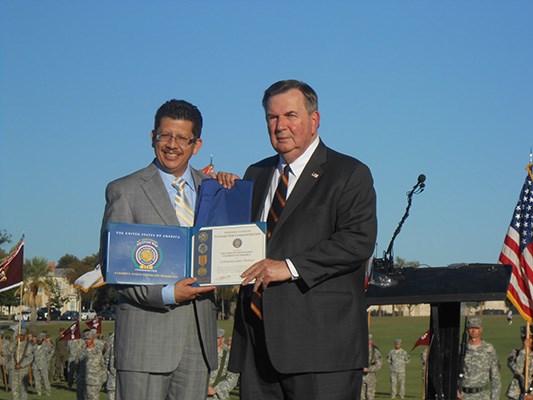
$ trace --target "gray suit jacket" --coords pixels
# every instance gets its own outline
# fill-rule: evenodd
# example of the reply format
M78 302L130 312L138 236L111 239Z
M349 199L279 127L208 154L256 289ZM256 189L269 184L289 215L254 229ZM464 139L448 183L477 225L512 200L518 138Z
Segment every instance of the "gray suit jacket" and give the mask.
M175 370L183 353L188 324L197 324L200 335L200 340L209 369L215 369L217 365L216 330L216 312L213 292L202 295L197 301L181 303L177 306L165 306L161 295L162 285L150 286L117 286L120 295L115 324L115 345L116 369L143 372L165 373ZM105 237L105 231L109 222L163 225L180 225L156 166L153 162L147 167L127 176L111 182L106 189L106 204L102 226L102 241ZM194 181L198 188L202 179L209 177L191 168Z

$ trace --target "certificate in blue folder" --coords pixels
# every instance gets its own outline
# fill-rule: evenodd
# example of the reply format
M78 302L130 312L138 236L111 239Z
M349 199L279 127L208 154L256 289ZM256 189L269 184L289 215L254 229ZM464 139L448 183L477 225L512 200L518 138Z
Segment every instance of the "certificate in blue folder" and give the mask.
M265 258L266 244L265 236L266 228L264 222L250 224L228 225L212 227L190 227L164 226L118 223L109 223L107 240L106 282L112 284L141 285L170 284L187 277L195 277L199 285L237 285L242 282L241 273L257 261Z
M112 284L138 284L147 285L172 283L189 276L196 276L198 284L233 285L241 283L240 273L255 262L265 257L265 223L250 224L251 214L252 181L237 180L231 189L226 189L214 179L208 179L203 181L199 191L195 215L195 227L161 226L109 222L107 234L107 249L106 282Z

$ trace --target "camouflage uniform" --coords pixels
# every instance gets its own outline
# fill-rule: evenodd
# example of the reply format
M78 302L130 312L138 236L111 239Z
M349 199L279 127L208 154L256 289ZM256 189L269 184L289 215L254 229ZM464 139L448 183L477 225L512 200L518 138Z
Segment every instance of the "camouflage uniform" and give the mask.
M48 342L44 340L46 334L39 334L38 338L38 342L33 345L33 358L32 369L35 388L38 394L41 395L41 385L44 385L45 392L47 396L51 396L51 388L49 378L50 361L55 351L52 345Z
M74 382L78 364L78 361L81 353L85 347L85 342L81 339L70 339L67 345L68 351L68 355L67 359L68 365L68 370L67 383L69 388L71 388Z
M10 343L12 343L9 337L8 337L4 334L2 334L0 338L0 355L2 359L2 371L0 371L2 375L2 381L6 387L7 383L4 379L7 378L8 371L7 366L7 360L5 355L3 355L8 353L3 349L10 349L12 344Z
M382 355L377 346L371 345L373 346L369 346L369 356L368 369L366 373L364 374L362 382L362 389L361 400L374 400L377 382L376 376L376 372L382 367Z
M61 379L65 379L65 365L67 364L68 356L68 342L66 339L62 339L58 337L55 342L55 369L53 377L54 381L60 381Z
M507 393L507 397L512 400L519 400L525 383L524 379L525 363L526 355L524 349L515 349L509 354L507 363L514 376L508 387ZM529 353L529 384L533 383L533 368L532 370L533 353Z
M404 399L405 393L405 378L406 380L405 368L406 364L410 362L410 358L408 354L405 350L401 348L397 349L395 348L390 351L387 356L387 360L390 365L391 396L391 398L395 398L398 393L398 385L400 398ZM402 342L398 339L394 342L397 344Z
M107 396L109 400L114 400L116 395L116 372L114 352L114 332L108 338L106 347L104 353L104 363L106 367L108 373L106 385Z
M209 382L209 386L213 388L217 393L213 396L207 396L208 400L218 399L229 400L231 391L234 389L238 382L239 374L227 370L229 359L230 347L223 342L218 348L218 369L211 371ZM219 339L224 337L224 330L219 327L217 334Z
M462 400L498 400L501 391L500 368L495 349L490 343L483 341L480 345L472 346L469 342L467 345L464 360L464 376L462 380Z
M76 376L77 386L77 400L98 400L100 391L107 375L103 357L103 342L99 340L94 340L94 345L91 347L85 346L81 352L79 357Z
M27 389L29 377L29 371L30 365L33 360L32 345L28 340L21 341L19 347L16 339L11 344L8 349L6 345L3 349L4 355L9 373L9 384L11 391L13 400L26 400L28 397Z

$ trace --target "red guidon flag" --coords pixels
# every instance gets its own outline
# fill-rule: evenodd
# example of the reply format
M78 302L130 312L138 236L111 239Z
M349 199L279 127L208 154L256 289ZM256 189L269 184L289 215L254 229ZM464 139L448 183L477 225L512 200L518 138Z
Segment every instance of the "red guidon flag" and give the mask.
M429 346L430 344L430 330L428 329L427 331L420 336L412 348L411 351L415 349L418 346Z
M80 337L80 331L79 322L77 319L73 324L64 330L60 335L60 340L64 339L67 340L79 339Z
M98 317L90 321L86 322L87 327L90 329L95 329L97 334L101 334L102 332L102 325L103 317Z
M22 238L11 250L7 257L1 261L0 268L0 292L20 286L23 282L23 268L24 258L23 254L24 242Z
M214 166L213 161L211 156L211 159L210 164L202 169L201 172L205 174L209 174L213 172L214 170Z
M512 265L512 272L508 289L507 296L527 322L532 323L533 303L533 246L532 242L533 204L533 175L531 172L532 163L527 166L528 175L522 188L518 202L514 210L512 219L506 235L501 253L499 259L499 263Z

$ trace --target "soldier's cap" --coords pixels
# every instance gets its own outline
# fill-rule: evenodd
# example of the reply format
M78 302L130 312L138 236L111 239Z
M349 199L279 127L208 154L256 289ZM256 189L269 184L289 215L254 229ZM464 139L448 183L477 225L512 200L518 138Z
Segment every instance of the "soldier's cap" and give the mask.
M82 339L91 339L95 338L96 334L96 332L92 330L85 330L82 334Z
M46 333L44 332L42 332L37 335L37 340L44 340L46 337Z
M225 334L225 333L224 329L220 328L217 328L217 338L223 338Z
M466 323L466 328L481 328L482 326L482 322L480 317L472 316L470 317L468 317Z
M520 333L522 338L525 338L526 336L526 326L521 326L520 329ZM533 328L531 325L530 328L530 337L533 337Z
M402 342L402 340L400 339L395 339L394 342L396 344L401 344Z

